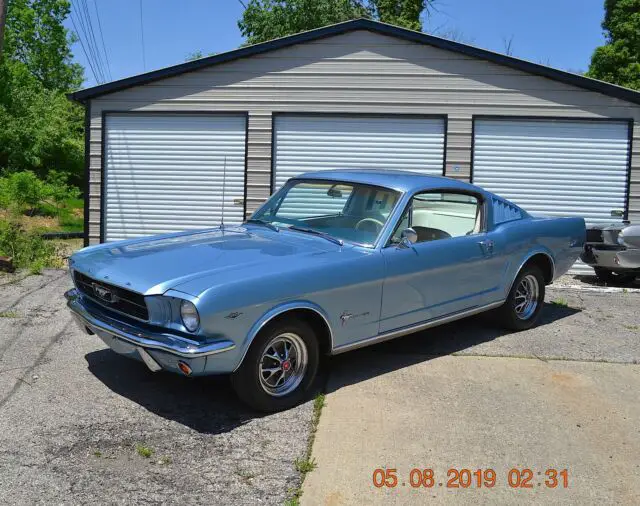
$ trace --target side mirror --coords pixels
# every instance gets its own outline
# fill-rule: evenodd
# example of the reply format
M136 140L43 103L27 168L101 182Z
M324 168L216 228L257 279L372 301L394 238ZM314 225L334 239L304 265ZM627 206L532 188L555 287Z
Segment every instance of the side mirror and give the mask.
M342 192L337 187L337 185L333 185L328 189L327 194L329 197L334 198L342 198Z
M401 232L400 239L398 246L402 248L409 248L418 241L418 237L417 232L411 228L406 228Z

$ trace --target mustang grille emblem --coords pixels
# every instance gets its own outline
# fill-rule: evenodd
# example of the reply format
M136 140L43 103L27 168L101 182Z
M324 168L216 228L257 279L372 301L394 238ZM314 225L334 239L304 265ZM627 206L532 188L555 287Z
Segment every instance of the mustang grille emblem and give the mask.
M92 284L94 294L100 299L104 301L109 303L113 303L117 301L116 295L109 289L96 283Z

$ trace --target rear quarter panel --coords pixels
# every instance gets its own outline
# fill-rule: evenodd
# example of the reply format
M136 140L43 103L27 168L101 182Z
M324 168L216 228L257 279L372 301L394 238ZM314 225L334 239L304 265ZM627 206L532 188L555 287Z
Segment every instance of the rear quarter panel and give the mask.
M553 280L567 272L580 255L586 238L585 221L581 218L538 218L526 217L526 218L501 224L495 227L494 234L496 243L504 253L507 259L503 282L505 298L507 296L513 282L523 264L530 258L539 253L547 255L553 260L554 268Z

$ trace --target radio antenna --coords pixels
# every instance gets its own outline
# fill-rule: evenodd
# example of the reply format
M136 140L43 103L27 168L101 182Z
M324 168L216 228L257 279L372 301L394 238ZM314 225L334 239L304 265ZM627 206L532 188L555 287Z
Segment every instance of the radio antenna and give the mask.
M224 225L225 203L225 198L226 176L226 162L227 158L225 155L224 159L223 168L223 174L222 197L222 209L221 224L220 228L223 232L224 231L225 225Z

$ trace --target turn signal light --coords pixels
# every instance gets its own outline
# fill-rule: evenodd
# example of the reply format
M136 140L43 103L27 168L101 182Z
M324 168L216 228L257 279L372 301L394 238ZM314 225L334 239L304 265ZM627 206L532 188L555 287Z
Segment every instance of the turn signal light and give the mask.
M192 370L186 363L182 361L178 361L178 367L181 371L181 372L187 376L191 376Z

